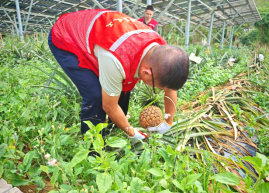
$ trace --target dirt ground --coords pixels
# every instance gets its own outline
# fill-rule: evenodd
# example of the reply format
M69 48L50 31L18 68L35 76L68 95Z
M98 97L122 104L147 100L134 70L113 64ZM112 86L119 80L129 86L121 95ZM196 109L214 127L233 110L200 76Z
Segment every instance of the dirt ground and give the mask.
M34 193L38 192L37 187L36 185L28 185L24 186L19 186L18 188L24 193ZM51 185L49 181L43 181L45 182L45 186L41 191L40 189L39 193L47 193L52 190L53 190L53 186Z

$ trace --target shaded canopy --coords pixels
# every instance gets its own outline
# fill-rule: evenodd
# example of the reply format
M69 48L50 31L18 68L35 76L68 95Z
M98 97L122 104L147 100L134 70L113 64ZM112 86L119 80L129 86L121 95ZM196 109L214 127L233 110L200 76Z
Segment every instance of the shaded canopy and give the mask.
M21 18L24 31L39 31L42 29L46 31L49 30L54 22L61 14L80 10L102 8L113 10L117 10L117 5L119 0L41 0L19 0ZM245 23L252 23L260 20L261 18L255 4L254 0L191 0L191 21L192 25L209 27L210 25L211 14L214 12L214 17L213 28L218 28L222 26L224 21L226 21L226 26L237 25ZM160 23L160 26L181 21L182 20L186 20L188 11L188 0L152 0L151 2L155 9L155 14L154 18ZM18 25L15 0L3 0L0 9L0 32L10 31L13 28ZM122 12L136 18L136 19L143 16L147 4L147 0L122 0ZM25 27L28 22L27 29ZM29 20L27 19L29 13Z

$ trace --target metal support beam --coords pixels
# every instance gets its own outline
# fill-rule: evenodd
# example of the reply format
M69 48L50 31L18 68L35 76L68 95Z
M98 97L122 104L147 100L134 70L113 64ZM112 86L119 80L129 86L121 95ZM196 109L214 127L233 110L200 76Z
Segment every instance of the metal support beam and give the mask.
M26 32L27 27L30 16L31 11L33 3L33 0L31 0L29 9L26 21L25 20L24 32Z
M147 5L152 5L152 1L151 0L147 0Z
M188 13L187 17L186 30L185 34L186 34L185 44L185 48L188 49L189 42L189 38L190 24L191 10L191 0L189 0L188 3Z
M242 24L237 27L239 28L235 28L237 29L233 31L233 34L235 34L242 26L243 25L245 24L245 22L243 23ZM229 39L231 35L231 33L228 38L227 36L227 39Z
M16 35L19 36L19 30L17 25L16 16L14 15L13 14L14 18L14 24L16 27L15 26L16 30Z
M131 11L130 13L129 11L129 16L132 17L132 16L138 7L138 5L143 1L141 0L137 0L136 4L135 5Z
M19 0L15 0L16 8L17 16L19 27L19 31L21 40L23 40L24 39L23 34L22 24L21 19L20 11Z
M101 9L106 9L96 0L91 0Z
M200 31L197 29L197 32L201 34L205 39L207 38L206 35L205 35Z
M123 5L130 13L131 11L131 10L123 1ZM134 12L133 14L137 20L139 18Z
M213 35L212 39L217 39L217 37L219 34L220 32L221 34L222 30L221 28L215 35ZM215 23L215 22L214 21L214 23Z
M232 47L232 43L233 37L234 27L232 26L230 38L230 42L229 49L233 48Z
M122 12L122 0L117 0L117 11Z
M174 27L176 27L181 33L185 35L184 31L174 23L174 25L173 23Z
M163 16L163 14L167 12L167 11L171 6L173 4L174 0L171 0L167 6L165 8L159 15L157 19L157 21L160 21L162 16Z
M176 26L173 26L168 33L166 37L166 40L174 28Z
M200 21L196 28L191 32L193 34L203 23L207 18L207 16L211 14L212 17L212 14L217 7L224 1L222 0L223 1L219 1L218 4L214 7L209 9L211 10L208 14L204 16L204 19Z
M15 36L14 29L14 27L15 26L11 25L12 29L11 28L11 33L13 37Z
M207 47L210 47L211 39L213 25L214 17L214 11L211 16L210 28L209 31L208 38Z
M223 25L222 33L221 42L220 48L222 51L223 47L224 39L225 31L225 27L226 23L224 20Z
M13 26L16 30L18 30L17 27L17 25L15 25L16 21L14 24L14 22L4 8L3 10L7 16L8 18L11 22Z
M55 16L54 16L43 14L31 12L30 14L33 16L38 16L46 18L50 18L55 19ZM14 12L14 9L6 8L3 10L10 12ZM23 11L19 11L23 14L28 14L28 12L21 10Z

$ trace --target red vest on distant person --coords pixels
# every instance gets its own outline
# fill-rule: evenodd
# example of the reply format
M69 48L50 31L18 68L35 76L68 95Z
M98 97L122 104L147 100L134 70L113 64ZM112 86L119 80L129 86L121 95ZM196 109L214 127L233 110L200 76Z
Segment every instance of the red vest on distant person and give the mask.
M144 23L144 21L145 17L139 19L137 20L152 28L153 30L157 24L158 26L158 22L154 19L152 18L150 22L148 24Z
M59 48L75 54L78 58L80 67L90 69L99 77L99 68L98 61L94 54L94 43L109 51L120 61L124 69L126 78L123 82L123 91L129 91L133 89L137 81L134 77L136 71L144 50L151 43L156 42L161 45L166 45L165 40L157 33L145 25L122 13L103 9L97 10L84 10L76 12L64 14L57 20L52 29L52 40L55 46Z

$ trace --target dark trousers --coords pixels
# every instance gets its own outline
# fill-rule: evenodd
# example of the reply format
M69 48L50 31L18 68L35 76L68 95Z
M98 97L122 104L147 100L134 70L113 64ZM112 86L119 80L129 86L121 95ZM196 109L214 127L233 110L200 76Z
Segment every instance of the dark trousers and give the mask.
M102 97L101 86L99 80L99 78L92 70L84 68L79 67L78 64L79 64L78 57L72 53L58 48L52 43L51 34L50 32L48 39L48 44L52 53L64 71L69 77L76 86L79 92L82 97L82 103L80 116L81 120L81 131L83 135L90 128L82 121L91 121L95 126L99 123L105 123L106 114L102 108ZM122 109L126 116L128 109L130 95L130 92L122 92L119 101L119 105ZM102 135L105 136L105 130L103 130ZM108 124L113 124L110 120Z

